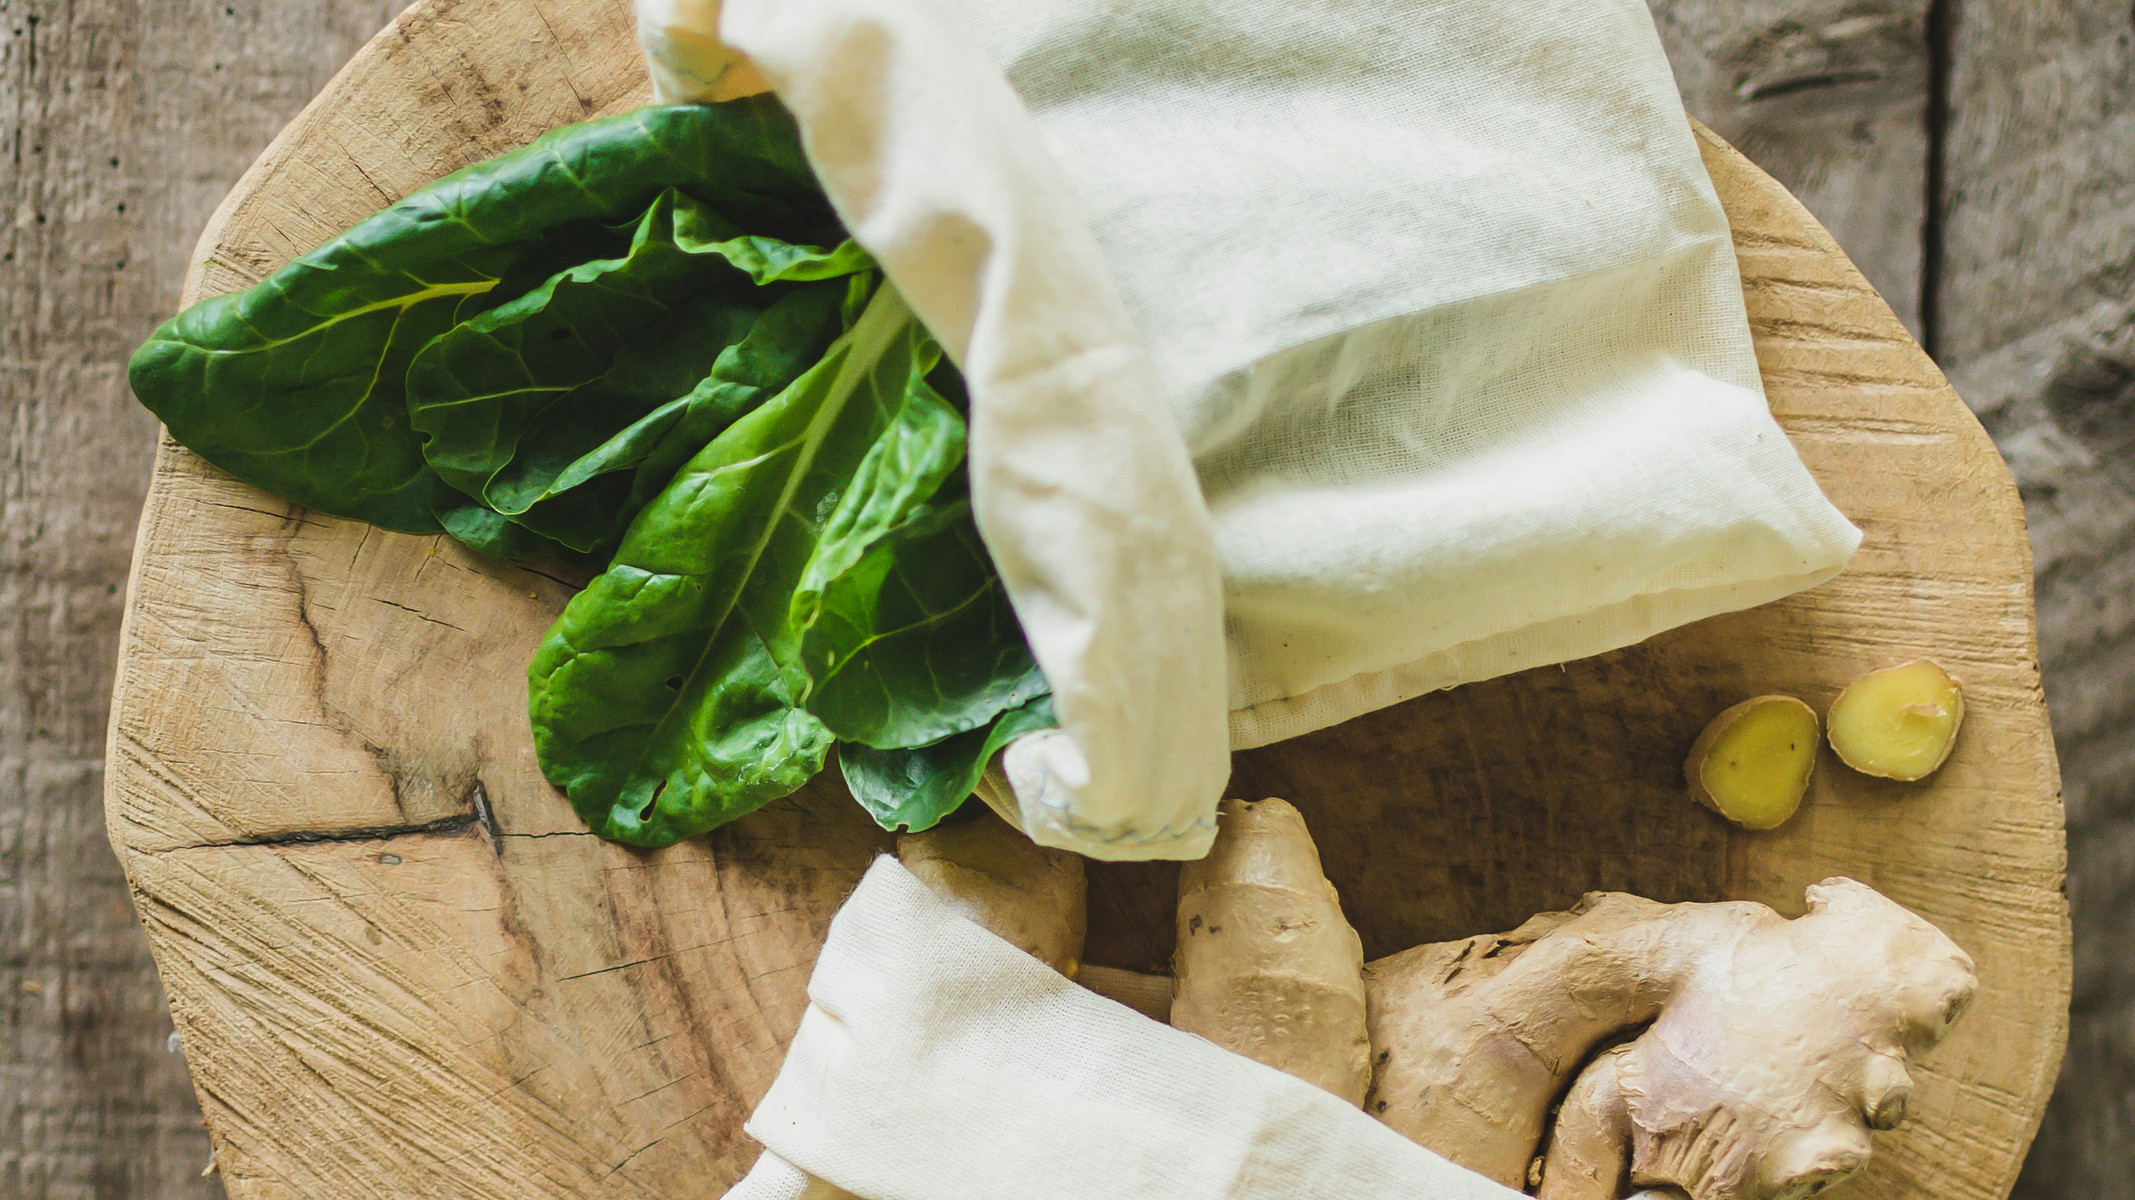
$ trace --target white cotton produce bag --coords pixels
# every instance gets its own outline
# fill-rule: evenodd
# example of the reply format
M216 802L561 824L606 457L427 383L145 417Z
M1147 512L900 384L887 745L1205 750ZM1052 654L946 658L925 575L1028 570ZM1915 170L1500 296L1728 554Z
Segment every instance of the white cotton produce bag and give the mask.
M1101 858L1195 857L1206 851L1231 749L1275 742L1435 689L1618 648L1688 621L1769 601L1835 575L1860 535L1823 497L1764 404L1728 232L1643 0L778 0L638 0L661 99L706 98L739 50L793 109L829 198L965 372L973 400L970 465L977 519L1055 697L1063 728L1023 738L1004 757L1020 824L1038 840Z
M895 861L879 858L834 920L809 985L810 1001L780 1074L745 1127L767 1150L728 1200L1114 1200L1522 1200L1518 1194L1410 1142L1339 1097L1089 992L964 917Z

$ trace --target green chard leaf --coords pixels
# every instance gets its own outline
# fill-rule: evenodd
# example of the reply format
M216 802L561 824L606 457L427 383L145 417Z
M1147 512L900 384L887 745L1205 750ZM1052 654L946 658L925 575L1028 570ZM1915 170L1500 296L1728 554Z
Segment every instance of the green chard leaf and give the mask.
M589 571L597 571L605 565L605 560L583 554L532 531L450 489L440 486L433 510L444 532L465 545L482 553L513 560L547 556Z
M847 242L830 251L743 236L708 207L672 190L659 197L640 220L625 255L569 267L527 294L466 321L428 344L408 368L408 408L430 464L446 483L496 513L579 554L611 550L638 509L713 435L800 376L842 331L843 276L869 267L865 254Z
M968 498L926 505L874 540L815 595L799 653L813 684L806 706L841 739L881 749L923 746L981 727L1002 711L1045 693L1047 688L972 519ZM962 421L949 411L961 444Z
M841 745L838 764L851 794L884 829L918 833L933 827L963 804L972 795L991 758L1019 736L1058 725L1050 694L1043 694L999 714L989 726L962 733L927 746L885 750L854 744Z
M529 666L530 708L541 764L599 835L654 846L705 831L799 788L821 769L834 742L852 792L885 828L926 829L968 798L989 758L1017 735L1054 724L1051 700L973 522L966 490L963 382L823 200L784 108L763 97L721 105L657 107L568 128L422 189L247 290L181 312L136 353L129 372L137 395L183 443L232 474L312 508L410 532L444 531L475 549L510 558L549 555L600 573L568 605Z
M1044 690L991 575L961 497L934 504L963 463L964 418L925 381L939 354L893 287L881 286L854 327L802 378L716 436L636 518L610 567L569 604L530 668L530 706L544 768L597 831L620 840L658 845L704 831L794 790L821 768L833 737L863 735L888 745L930 743L980 728ZM899 553L914 549L939 559L900 565Z
M702 832L796 789L822 767L833 735L803 707L807 678L792 666L789 612L833 515L850 506L853 476L909 398L925 336L895 290L884 285L852 328L802 378L715 437L636 518L609 568L569 603L530 667L530 708L543 768L598 833L620 840L656 846Z
M758 260L776 259L787 247L838 245L843 236L802 155L792 119L772 98L761 97L723 105L653 107L556 131L523 149L463 170L419 191L287 266L254 288L194 305L165 325L134 355L129 374L136 395L184 444L231 473L306 506L414 533L440 529L439 507L452 508L410 424L404 389L408 366L431 339L550 276L565 262L614 253L601 226L636 218L670 187L706 202L765 244L752 251Z

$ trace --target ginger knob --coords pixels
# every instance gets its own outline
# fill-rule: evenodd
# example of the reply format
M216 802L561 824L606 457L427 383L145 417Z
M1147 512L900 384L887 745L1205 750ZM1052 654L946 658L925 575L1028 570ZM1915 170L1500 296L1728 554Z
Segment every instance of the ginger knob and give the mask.
M1794 814L1807 790L1819 750L1819 732L1817 714L1799 699L1784 695L1763 695L1736 704L1715 717L1697 738L1685 762L1685 775L1693 798L1733 822L1753 831L1774 829Z
M1179 883L1172 1025L1317 1086L1360 1105L1372 1076L1361 941L1346 919L1301 814L1283 799L1227 800L1221 805L1219 831L1208 857L1182 866Z
M1828 734L1831 747L1846 765L1867 775L1907 782L1923 779L1938 769L1950 755L1965 713L1961 685L1937 664L1925 659L1867 673L1847 687L1830 709Z

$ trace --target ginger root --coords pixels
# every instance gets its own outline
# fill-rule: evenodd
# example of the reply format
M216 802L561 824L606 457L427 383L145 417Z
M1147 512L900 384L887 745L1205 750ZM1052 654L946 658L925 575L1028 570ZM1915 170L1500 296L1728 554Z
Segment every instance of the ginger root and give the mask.
M1844 763L1865 774L1905 782L1921 780L1940 768L1951 753L1965 713L1961 686L1936 663L1924 659L1867 673L1848 686L1831 707L1828 724L1830 745Z
M1586 1068L1563 1107L1545 1159L1540 1194L1546 1200L1616 1200L1625 1185L1673 1185L1699 1200L1767 1200L1808 1196L1855 1173L1869 1158L1871 1129L1892 1129L1904 1120L1911 1088L1909 1060L1939 1042L1969 1002L1976 986L1969 958L1942 934L1866 886L1836 878L1808 889L1808 916L1788 922L1768 913L1732 947L1715 947L1647 1031Z
M1219 832L1208 857L1184 865L1179 882L1172 1024L1240 1054L1301 1078L1358 1105L1371 1079L1361 941L1344 916L1301 815L1283 799L1256 802L1226 800L1220 808Z
M1716 716L1699 735L1686 758L1684 772L1693 798L1729 820L1753 831L1774 829L1794 814L1807 790L1819 750L1819 729L1815 711L1799 699L1784 695L1764 695L1738 703Z
M1859 882L1834 878L1807 889L1807 915L1788 921L1758 903L1664 904L1621 893L1590 893L1571 911L1539 914L1512 932L1417 947L1367 965L1299 813L1284 801L1225 802L1212 854L1181 869L1171 1023L1341 1096L1424 1147L1512 1188L1531 1187L1542 1200L1614 1200L1629 1195L1696 1200L1799 1200L1857 1171L1870 1155L1870 1130L1893 1128L1906 1117L1912 1059L1940 1042L1977 988L1970 959L1942 933ZM988 814L898 840L903 863L977 922L1066 974L1155 1016L1163 1014L1164 980L1106 968L1080 969L1086 888L1079 857L1040 846Z
M1910 1058L1939 1042L1977 988L1969 957L1938 930L1856 881L1835 878L1808 889L1808 914L1790 921L1753 902L1665 905L1623 894L1590 894L1572 912L1541 914L1511 933L1419 947L1368 966L1375 1073L1367 1111L1420 1144L1511 1187L1525 1183L1554 1100L1566 1096L1543 1160L1539 1194L1549 1200L1612 1200L1637 1187L1677 1187L1696 1200L1796 1200L1850 1174L1867 1160L1870 1128L1892 1128L1904 1117ZM1619 1049L1608 1042L1650 1022L1650 1027Z
M1041 847L989 811L981 811L976 819L938 825L923 833L901 835L898 839L898 858L909 871L954 903L970 919L1073 979L1077 974L1086 936L1086 882L1082 858L1069 851Z

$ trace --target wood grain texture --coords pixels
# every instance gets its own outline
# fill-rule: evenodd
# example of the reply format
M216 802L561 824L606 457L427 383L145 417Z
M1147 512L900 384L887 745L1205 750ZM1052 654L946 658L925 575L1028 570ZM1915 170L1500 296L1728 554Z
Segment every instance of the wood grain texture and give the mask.
M777 1068L827 919L883 840L829 778L703 841L648 854L596 841L538 776L525 729L523 665L569 584L471 556L443 539L397 536L295 510L164 445L143 518L111 721L108 813L235 1199L715 1195L753 1155L738 1125ZM1845 577L1788 602L1699 624L1623 652L1430 697L1238 759L1237 790L1288 795L1306 811L1369 952L1500 927L1603 887L1674 899L1755 898L1798 913L1803 886L1836 872L1860 877L1937 922L1978 958L1985 987L1977 1009L1924 1067L1912 1126L1881 1139L1876 1165L1843 1196L1997 1198L2007 1192L2054 1075L2068 981L2059 803L2032 645L2029 560L2016 493L1986 437L1894 317L1798 203L1713 137L1707 159L1736 224L1753 322L1775 408L1809 464L1869 538ZM187 298L239 286L427 179L572 119L637 103L643 91L623 1L435 0L398 19L276 143L210 224ZM1965 676L1972 704L1964 742L1932 787L1906 789L1824 766L1804 815L1778 834L1740 835L1683 796L1680 758L1706 716L1745 694L1789 689L1822 706L1859 670L1925 653ZM1103 868L1093 881L1093 960L1130 968L1162 960L1171 923L1163 868Z
M1792 191L1818 218L1917 337L1920 327L1930 129L1930 57L1926 34L1929 0L1649 0L1688 109Z
M2041 657L2066 777L2076 954L2071 1043L2058 1094L2018 1194L2038 1200L2135 1200L2135 956L2129 953L2135 922L2135 303L2135 18L2126 4L2089 0L1966 0L1954 5L1941 313L1943 352L1962 395L1978 410L2008 457L2026 501L2036 556Z
M12 1200L206 1200L221 1189L201 1172L211 1153L148 953L102 825L102 758L111 677L132 535L155 446L154 421L133 402L122 375L127 352L171 311L199 225L268 140L398 6L386 0L324 0L264 5L243 0L0 0L0 532L0 1196Z

